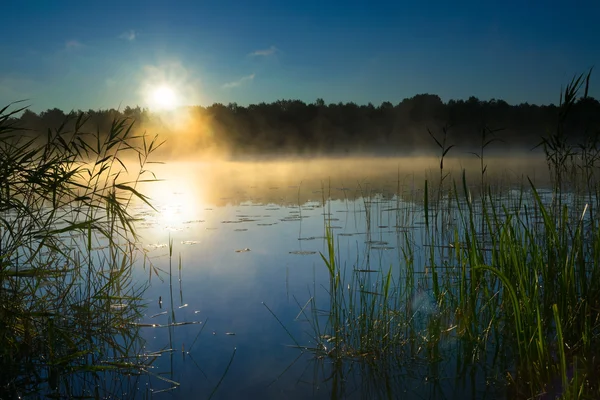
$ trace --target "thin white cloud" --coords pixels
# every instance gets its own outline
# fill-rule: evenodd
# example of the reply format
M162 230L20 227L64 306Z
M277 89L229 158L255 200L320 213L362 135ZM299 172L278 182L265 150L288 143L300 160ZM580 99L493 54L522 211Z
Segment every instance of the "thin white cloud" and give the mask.
M235 81L230 82L226 83L222 86L225 89L229 89L238 87L244 84L253 80L255 76L255 74L250 74L252 75L245 76Z
M120 35L119 36L120 39L123 39L129 41L133 41L135 40L137 36L137 32L134 30L131 30L124 32Z
M70 50L72 50L84 47L82 43L76 40L70 40L65 43L65 49Z
M279 52L279 48L278 50L275 46L270 46L269 48L260 50L257 50L249 54L251 56L269 56Z

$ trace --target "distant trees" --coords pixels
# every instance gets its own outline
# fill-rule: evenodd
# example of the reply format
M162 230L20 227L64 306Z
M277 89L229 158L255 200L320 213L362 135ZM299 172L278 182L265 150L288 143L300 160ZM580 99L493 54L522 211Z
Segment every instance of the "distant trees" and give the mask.
M539 142L540 136L555 125L558 111L555 105L540 106L526 103L513 106L498 98L484 101L472 96L465 100L451 100L445 103L435 94L418 94L395 105L387 101L377 106L372 104L360 105L352 102L326 104L322 97L309 104L299 100L280 100L270 103L253 104L245 107L233 102L227 105L216 103L207 107L194 106L183 109L186 113L186 124L176 124L139 107L125 107L121 112L115 109L82 112L92 125L107 131L113 119L123 117L135 119L138 129L154 131L166 138L177 138L183 131L192 145L182 150L196 153L204 149L225 148L232 155L264 153L299 154L315 153L378 152L430 151L434 145L427 134L427 129L438 130L443 126L451 125L450 138L454 144L470 149L484 127L493 129L504 128L498 135L504 142L498 146L530 148ZM600 132L600 102L592 97L580 98L574 105L567 125L573 142L583 141L588 136ZM20 116L20 123L25 127L44 133L47 128L55 128L64 122L66 114L61 110L55 108L36 114L27 110Z

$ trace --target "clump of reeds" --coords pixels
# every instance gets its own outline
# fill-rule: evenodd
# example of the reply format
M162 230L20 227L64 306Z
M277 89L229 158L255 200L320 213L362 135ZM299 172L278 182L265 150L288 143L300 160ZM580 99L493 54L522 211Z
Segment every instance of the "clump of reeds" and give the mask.
M544 196L529 179L515 195L498 192L483 178L487 170L483 160L483 150L490 143L486 135L482 140L480 190L481 201L475 202L463 171L462 181L446 186L443 160L451 146L433 136L441 151L440 182L436 201L431 203L427 182L423 204L424 230L400 233L401 255L397 267L349 267L336 254L335 236L327 229L326 251L323 260L329 272L329 310L319 310L314 295L301 312L312 325L317 344L312 349L319 358L336 360L331 366L335 371L347 369L347 362L360 362L363 370L403 370L420 359L432 366L425 373L438 380L440 360L456 360L456 382L479 367L489 375L483 383L495 382L510 385L506 397L533 398L545 395L567 398L596 398L600 397L600 299L600 223L596 217L600 187L596 178L599 165L597 134L575 149L566 139L563 124L581 89L587 94L589 74L574 79L566 88L559 107L559 128L542 142L553 179L552 196ZM416 254L423 251L427 266L415 265ZM568 166L572 159L579 159L575 169ZM404 388L390 388L388 395ZM415 238L424 244L417 248Z
M53 396L99 396L102 390L123 393L123 382L119 388L111 387L116 380L105 375L113 373L139 374L147 360L138 357L140 353L137 329L131 322L139 316L141 287L131 283L131 267L137 257L136 234L128 207L134 199L149 202L135 187L145 177L148 157L160 144L155 137L149 140L146 135L134 135L131 120L115 120L109 132L88 132L85 115L71 115L58 129L44 133L30 131L20 126L15 116L27 108L15 108L11 105L0 109L0 372L0 397Z

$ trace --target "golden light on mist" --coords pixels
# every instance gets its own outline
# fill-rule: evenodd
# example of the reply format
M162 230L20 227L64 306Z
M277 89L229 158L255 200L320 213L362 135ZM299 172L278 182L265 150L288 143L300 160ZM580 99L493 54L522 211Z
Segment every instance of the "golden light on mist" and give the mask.
M166 225L181 223L185 215L193 215L194 219L205 219L205 208L249 201L266 204L296 204L308 201L322 201L324 195L334 199L355 198L375 190L382 190L387 193L406 193L423 188L426 179L430 182L439 182L439 158L434 156L413 156L409 157L387 157L318 158L310 159L227 161L211 160L175 161L156 166L157 176L166 181L149 185L148 190L153 200L162 205L162 222ZM489 157L487 163L489 167L489 179L497 179L501 182L520 182L523 176L534 176L538 179L547 179L543 173L546 169L544 158L523 158ZM469 179L476 179L481 174L479 160L475 157L448 158L443 168L451 174L448 179L462 179L463 168ZM422 193L415 193L416 198L422 199Z
M203 100L200 77L201 71L189 70L176 60L165 60L155 65L145 65L140 72L140 83L138 94L142 105L149 108L152 114L150 119L145 120L143 125L137 125L141 131L155 133L168 138L168 145L161 148L161 154L172 159L180 159L183 154L189 155L199 148L210 152L209 158L214 158L216 153L214 149L214 139L212 135L211 120L193 106L199 105ZM202 158L206 159L207 155L205 153Z

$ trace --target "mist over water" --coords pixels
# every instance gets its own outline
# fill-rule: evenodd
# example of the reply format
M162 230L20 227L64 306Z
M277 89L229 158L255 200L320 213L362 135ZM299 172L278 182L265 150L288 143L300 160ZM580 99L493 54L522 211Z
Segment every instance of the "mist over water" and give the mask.
M171 161L152 167L160 181L141 184L140 189L149 196L156 212L141 203L135 206L141 240L149 261L163 278L152 276L151 285L144 295L150 305L141 323L167 324L171 314L161 315L166 310L173 309L174 321L197 321L203 324L178 327L167 336L165 331L147 328L143 333L150 351L165 347L191 349L186 357L172 356L156 360L155 368L168 378L181 383L175 394L183 397L200 392L207 394L213 389L211 382L218 381L235 348L235 358L225 380L236 384L219 387L218 398L242 396L249 390L262 398L279 398L283 392L287 398L329 398L329 389L315 392L315 388L326 384L313 374L320 368L329 371L327 362L321 368L312 354L304 354L301 362L293 362L300 354L288 332L303 345L313 346L320 341L298 314L305 302L315 296L319 309L328 310L327 271L320 254L327 254L324 225L331 226L341 263L350 271L393 267L396 275L405 273L400 263L403 233L407 228L415 238L414 247L420 249L421 209L425 179L434 187L440 180L440 160L436 157L364 157L296 158L234 161ZM526 184L528 176L542 185L547 179L546 166L542 158L490 157L484 161L488 167L485 179L501 192ZM420 284L412 292L407 311L415 326L426 336L429 320L439 312L428 284ZM454 180L461 185L463 168L475 194L481 178L481 165L475 156L444 159L444 174L448 173L448 185ZM431 389L419 380L431 373L426 365L411 366L416 377L398 386L419 395L427 395ZM424 260L418 259L417 274L427 276ZM455 341L447 341L444 348L451 358ZM139 280L148 280L148 269L139 269ZM440 371L450 382L456 371ZM154 389L169 388L167 384L154 381ZM206 375L203 379L192 378L200 373L197 364ZM333 345L323 342L327 351L334 351ZM198 340L194 341L204 323L205 327ZM273 311L277 319L265 309L264 303ZM173 259L169 258L169 246L173 249ZM366 285L364 290L377 290Z
M288 200L301 204L311 200L321 201L324 197L334 199L354 198L372 191L396 192L399 184L402 188L423 188L426 178L432 186L440 181L439 157L367 157L304 158L234 161L166 161L164 165L157 165L152 168L158 178L165 181L143 185L144 189L152 199L162 200L168 193L188 191L196 203L220 206L250 201L265 203L280 203ZM487 182L503 185L517 185L526 183L528 177L543 187L548 183L548 172L544 157L532 155L528 157L488 157L484 161L487 168L485 178ZM476 185L481 180L481 167L479 159L468 154L460 158L445 158L443 174L450 174L447 179L461 181L464 169L469 184Z

